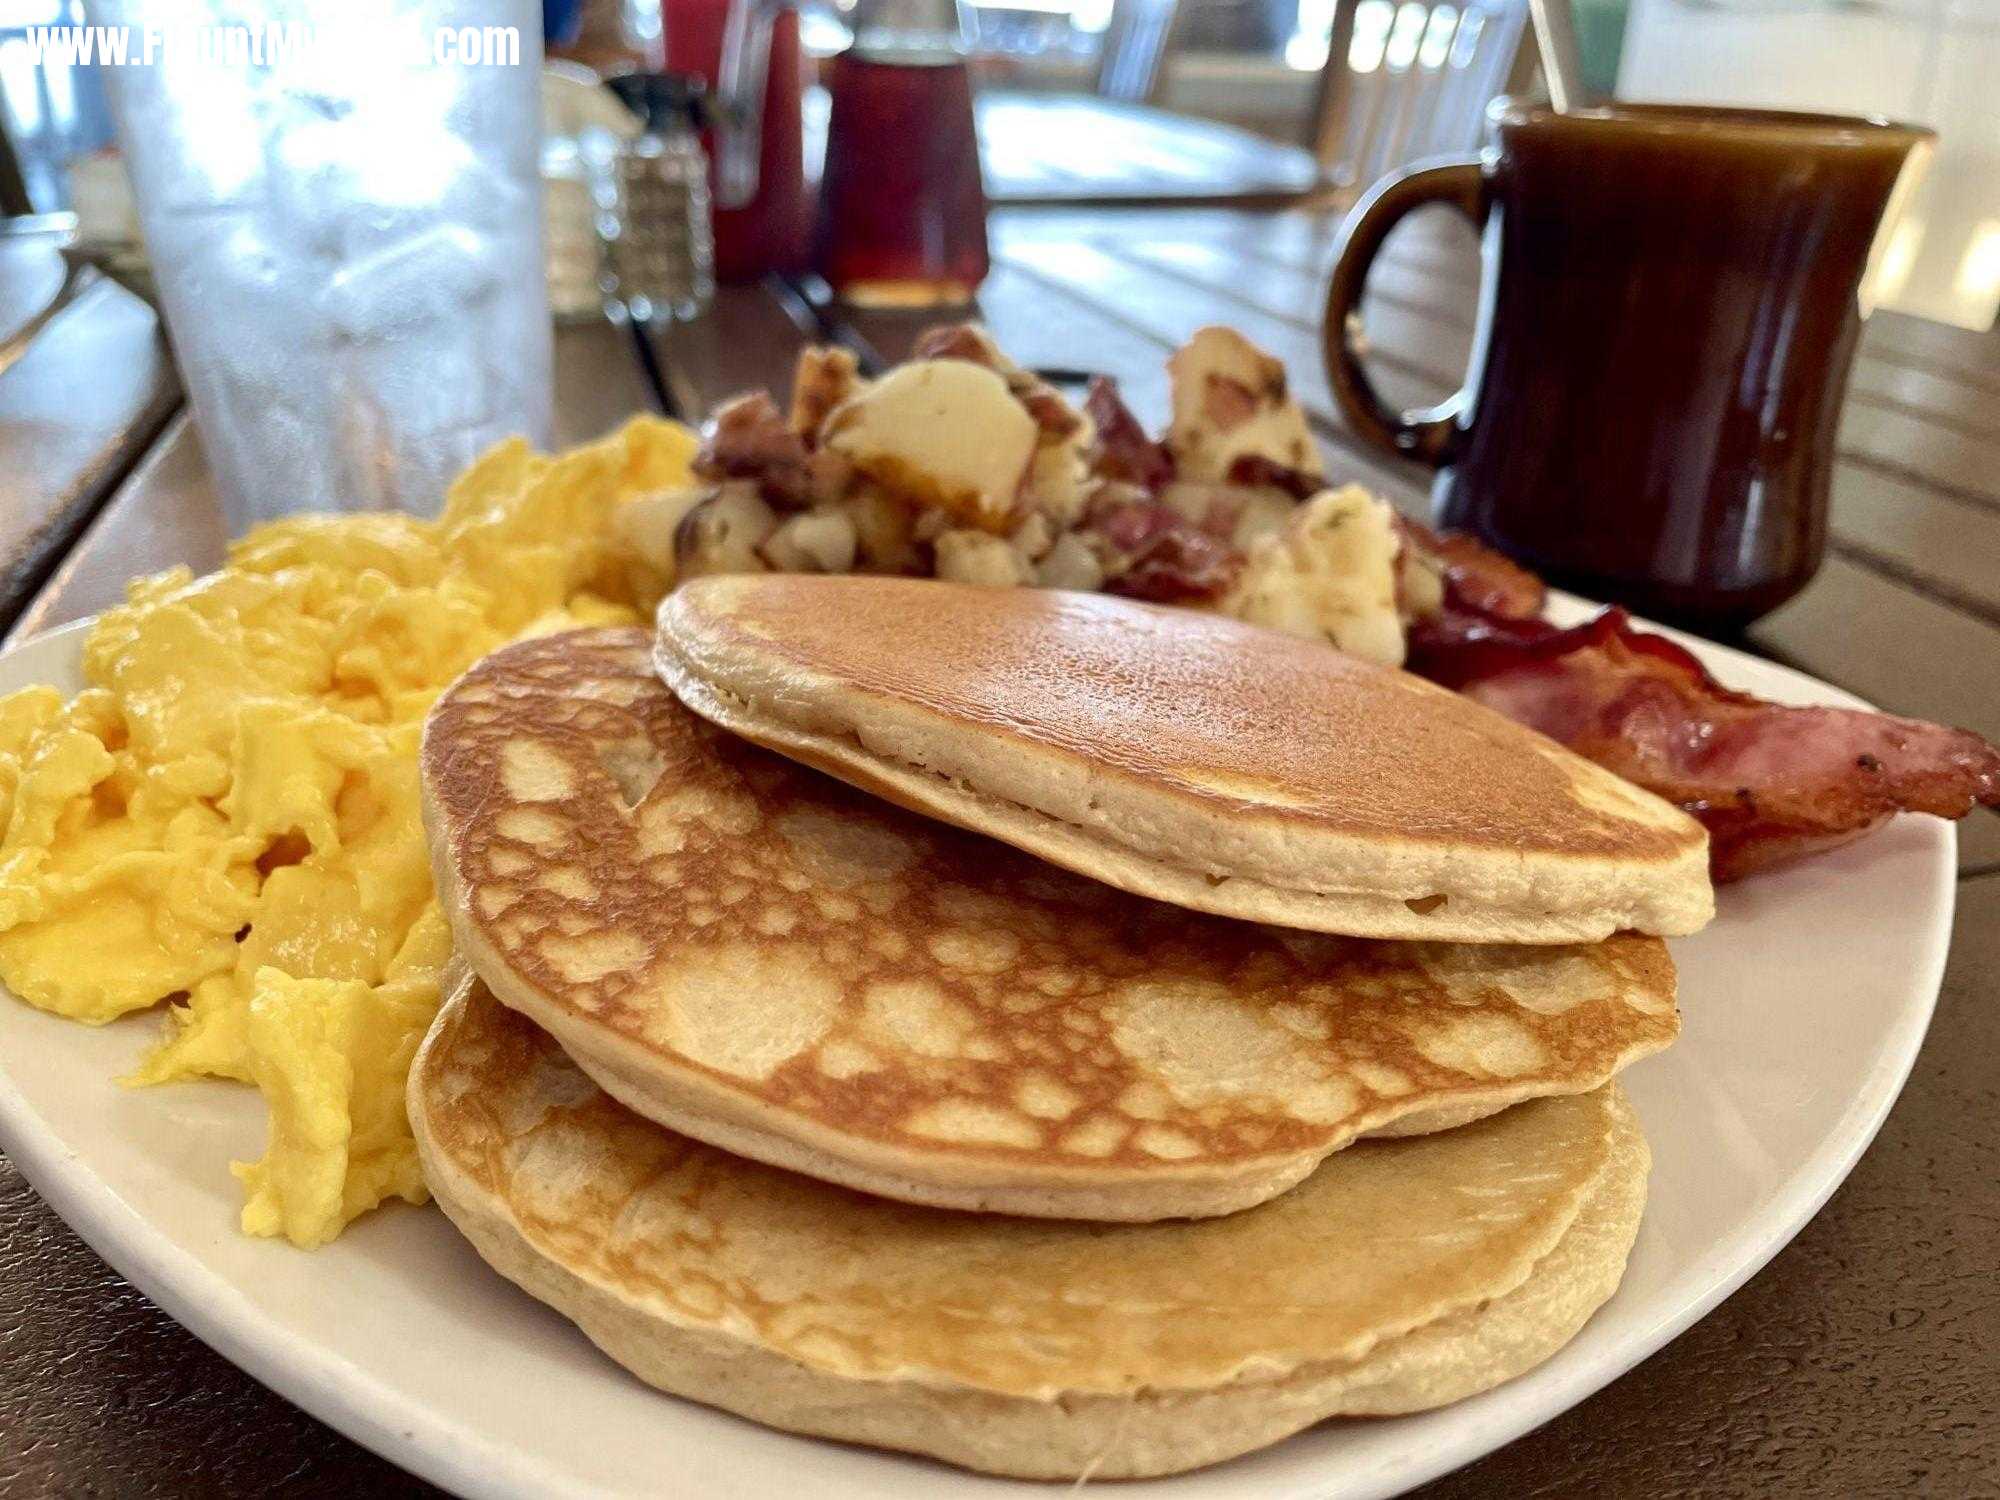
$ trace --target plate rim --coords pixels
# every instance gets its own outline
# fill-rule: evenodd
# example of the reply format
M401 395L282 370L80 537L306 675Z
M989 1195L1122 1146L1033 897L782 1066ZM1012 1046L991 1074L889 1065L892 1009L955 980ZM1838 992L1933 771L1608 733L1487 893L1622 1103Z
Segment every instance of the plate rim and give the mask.
M574 1477L519 1446L502 1446L458 1419L407 1403L370 1369L312 1342L286 1338L232 1281L156 1229L59 1140L53 1127L29 1104L0 1057L0 1144L27 1182L92 1251L203 1343L274 1392L383 1459L468 1500L524 1500L554 1494L583 1494ZM1656 1353L1741 1288L1797 1236L1852 1173L1904 1090L1932 1020L1948 958L1956 905L1956 824L1945 824L1940 898L1931 902L1924 960L1912 972L1921 998L1884 1040L1885 1071L1866 1095L1853 1098L1783 1191L1754 1220L1715 1245L1675 1280L1706 1279L1717 1261L1728 1267L1702 1291L1620 1348L1615 1359L1577 1366L1524 1412L1517 1404L1456 1429L1375 1482L1344 1492L1352 1500L1384 1500L1483 1457L1572 1409ZM1781 671L1826 701L1867 708L1865 700L1788 665L1655 625L1692 649L1710 666L1744 664ZM4 645L0 661L81 641L98 620L94 615ZM1550 597L1558 618L1599 606L1552 590Z

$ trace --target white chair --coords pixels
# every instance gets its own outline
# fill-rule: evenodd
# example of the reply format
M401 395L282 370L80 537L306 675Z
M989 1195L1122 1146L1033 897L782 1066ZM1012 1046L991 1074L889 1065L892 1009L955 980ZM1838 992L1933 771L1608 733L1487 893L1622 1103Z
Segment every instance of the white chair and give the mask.
M1331 186L1357 194L1391 171L1425 157L1471 151L1480 144L1485 107L1497 95L1526 88L1534 66L1535 48L1526 45L1530 9L1527 0L1336 0L1328 59L1322 73L1308 142Z

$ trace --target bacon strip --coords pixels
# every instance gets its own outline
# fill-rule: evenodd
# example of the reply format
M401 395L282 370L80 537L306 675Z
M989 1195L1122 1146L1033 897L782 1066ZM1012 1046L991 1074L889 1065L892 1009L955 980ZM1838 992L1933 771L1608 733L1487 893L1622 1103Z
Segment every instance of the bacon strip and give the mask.
M1097 450L1092 470L1101 477L1136 486L1155 495L1176 476L1173 458L1164 446L1151 439L1118 394L1116 381L1107 376L1093 377L1086 393L1085 410L1097 429Z
M768 498L795 505L804 503L810 492L810 454L804 440L788 424L769 394L761 391L734 398L719 407L693 462L694 473L706 479L755 479Z
M1691 654L1667 638L1635 629L1624 611L1610 608L1588 623L1566 630L1540 619L1492 617L1450 602L1442 616L1412 624L1409 668L1534 728L1687 810L1710 830L1712 871L1717 882L1733 880L1859 838L1900 810L1960 818L1979 805L2000 806L2000 751L1969 731L1858 710L1780 706L1722 686Z
M1439 532L1413 519L1398 516L1398 525L1406 545L1421 555L1439 572L1448 602L1486 616L1520 619L1539 617L1546 603L1546 586L1540 578L1467 533Z
M1127 563L1123 570L1111 566L1104 587L1109 592L1157 602L1182 603L1218 598L1233 584L1243 562L1242 553L1168 505L1149 497L1128 495L1093 501L1081 529L1095 536L1112 558Z
M1250 386L1223 374L1210 372L1206 375L1202 393L1202 414L1217 431L1227 433L1249 421L1257 415L1260 404L1259 393ZM1282 402L1284 396L1282 377L1275 390L1266 399Z
M843 457L829 450L810 450L804 438L790 426L768 393L760 391L735 398L719 407L691 466L699 477L711 480L738 479L755 481L762 496L776 506L797 508L839 497L851 473Z
M1224 476L1228 482L1251 487L1278 489L1301 501L1307 499L1328 487L1324 479L1265 456L1253 454L1241 454L1232 460Z

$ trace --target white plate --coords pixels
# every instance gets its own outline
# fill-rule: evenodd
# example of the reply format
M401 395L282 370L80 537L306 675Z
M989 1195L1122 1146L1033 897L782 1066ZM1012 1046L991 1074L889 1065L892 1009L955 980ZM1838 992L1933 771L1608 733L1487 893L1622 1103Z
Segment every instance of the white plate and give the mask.
M160 1022L143 1016L92 1031L38 1012L0 997L0 1143L49 1202L107 1261L214 1348L293 1401L391 1460L470 1497L671 1495L762 1499L807 1485L816 1499L1051 1494L894 1455L785 1435L649 1390L604 1358L563 1320L488 1272L438 1212L398 1206L365 1218L333 1245L312 1255L238 1233L239 1191L225 1163L261 1152L261 1106L254 1092L219 1082L129 1092L114 1083L153 1038ZM1656 1157L1649 1207L1623 1287L1568 1348L1532 1374L1457 1406L1414 1417L1323 1425L1267 1451L1179 1479L1118 1485L1118 1500L1387 1496L1484 1454L1579 1402L1685 1329L1766 1262L1824 1202L1875 1134L1917 1054L1942 973L1952 912L1954 836L1948 825L1912 816L1839 853L1723 891L1716 923L1676 946L1686 1027L1680 1043L1628 1075ZM42 637L0 656L0 691L39 681L75 690L80 626ZM1783 701L1856 701L1796 673L1705 644L1700 651L1730 683Z

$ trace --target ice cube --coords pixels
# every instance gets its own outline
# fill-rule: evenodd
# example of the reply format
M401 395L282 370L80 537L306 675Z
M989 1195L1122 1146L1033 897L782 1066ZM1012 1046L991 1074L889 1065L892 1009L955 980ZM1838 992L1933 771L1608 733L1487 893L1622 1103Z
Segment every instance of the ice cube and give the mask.
M439 224L336 271L317 300L317 307L337 336L357 342L394 339L431 324L441 328L470 318L475 304L495 290L500 280L486 240L470 229L454 224Z

